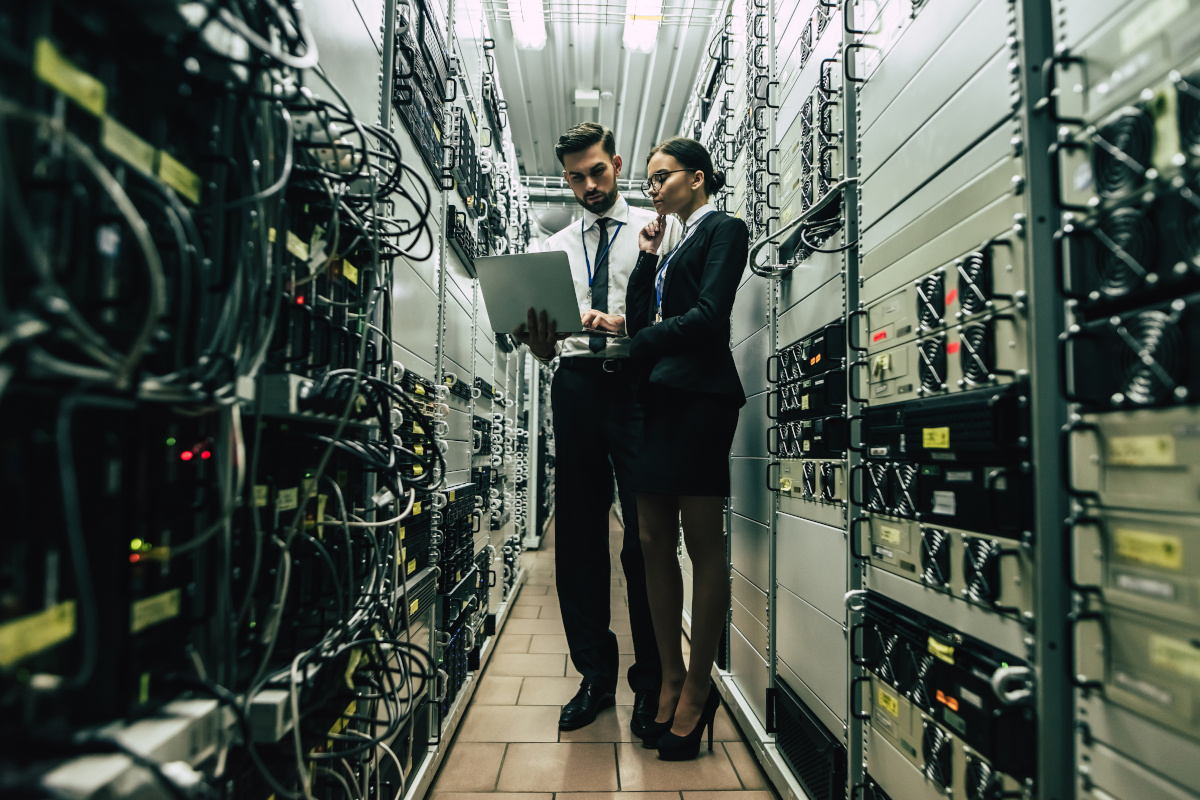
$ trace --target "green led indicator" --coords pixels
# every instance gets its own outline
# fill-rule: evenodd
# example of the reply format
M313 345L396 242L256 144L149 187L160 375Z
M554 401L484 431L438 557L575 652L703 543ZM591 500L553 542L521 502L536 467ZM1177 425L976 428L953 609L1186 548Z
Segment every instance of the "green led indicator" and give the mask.
M166 444L168 447L173 446L176 444L176 440L174 437L170 437L166 439Z
M139 538L135 538L131 540L130 547L131 551L139 551L142 547L144 541Z

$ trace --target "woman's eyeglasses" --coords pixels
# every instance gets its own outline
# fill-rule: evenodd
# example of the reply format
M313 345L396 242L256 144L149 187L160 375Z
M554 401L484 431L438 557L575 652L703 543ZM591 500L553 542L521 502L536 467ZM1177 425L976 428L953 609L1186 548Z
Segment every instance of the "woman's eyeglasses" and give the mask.
M679 172L692 171L688 169L681 169L669 171L659 171L649 176L647 180L642 184L642 189L644 193L648 195L651 191L656 191L660 190L666 178L671 174Z

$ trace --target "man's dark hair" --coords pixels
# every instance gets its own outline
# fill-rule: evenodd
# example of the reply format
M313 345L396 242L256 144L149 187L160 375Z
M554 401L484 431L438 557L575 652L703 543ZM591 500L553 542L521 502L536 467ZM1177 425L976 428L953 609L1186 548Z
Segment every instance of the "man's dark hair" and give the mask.
M575 125L560 136L555 147L555 153L561 165L565 155L584 151L598 143L602 143L605 151L611 159L616 153L614 132L606 126L592 122L583 122Z

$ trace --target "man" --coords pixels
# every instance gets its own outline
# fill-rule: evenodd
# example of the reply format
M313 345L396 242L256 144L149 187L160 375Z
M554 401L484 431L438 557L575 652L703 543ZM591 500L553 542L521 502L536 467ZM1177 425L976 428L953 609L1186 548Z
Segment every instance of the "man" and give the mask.
M552 384L552 407L556 446L556 578L559 600L572 663L583 678L578 693L561 710L559 730L572 730L590 724L601 710L614 704L619 667L617 639L611 630L608 528L614 472L623 513L624 531L621 559L626 581L635 660L627 676L635 698L631 729L639 738L656 713L661 670L647 597L633 480L634 453L641 438L642 412L636 398L636 374L629 367L629 340L594 333L558 339L556 322L530 310L526 324L513 332L542 362L562 356ZM584 212L581 220L549 238L543 249L567 252L581 312L596 311L614 320L623 315L627 283L637 260L639 231L657 216L653 211L631 207L616 189L622 166L610 128L591 122L576 125L561 136L555 149L567 180ZM679 238L681 225L672 218L665 236L668 249Z

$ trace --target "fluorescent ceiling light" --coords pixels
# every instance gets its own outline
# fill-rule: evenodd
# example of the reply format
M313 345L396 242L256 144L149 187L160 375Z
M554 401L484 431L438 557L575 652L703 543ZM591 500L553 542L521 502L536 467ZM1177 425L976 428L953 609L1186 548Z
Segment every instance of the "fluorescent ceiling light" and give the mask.
M626 18L623 37L624 46L633 52L648 53L653 51L656 45L658 30L662 21L662 0L627 0L626 11Z
M547 42L544 11L541 0L508 0L513 38L521 49L540 50L544 48Z

